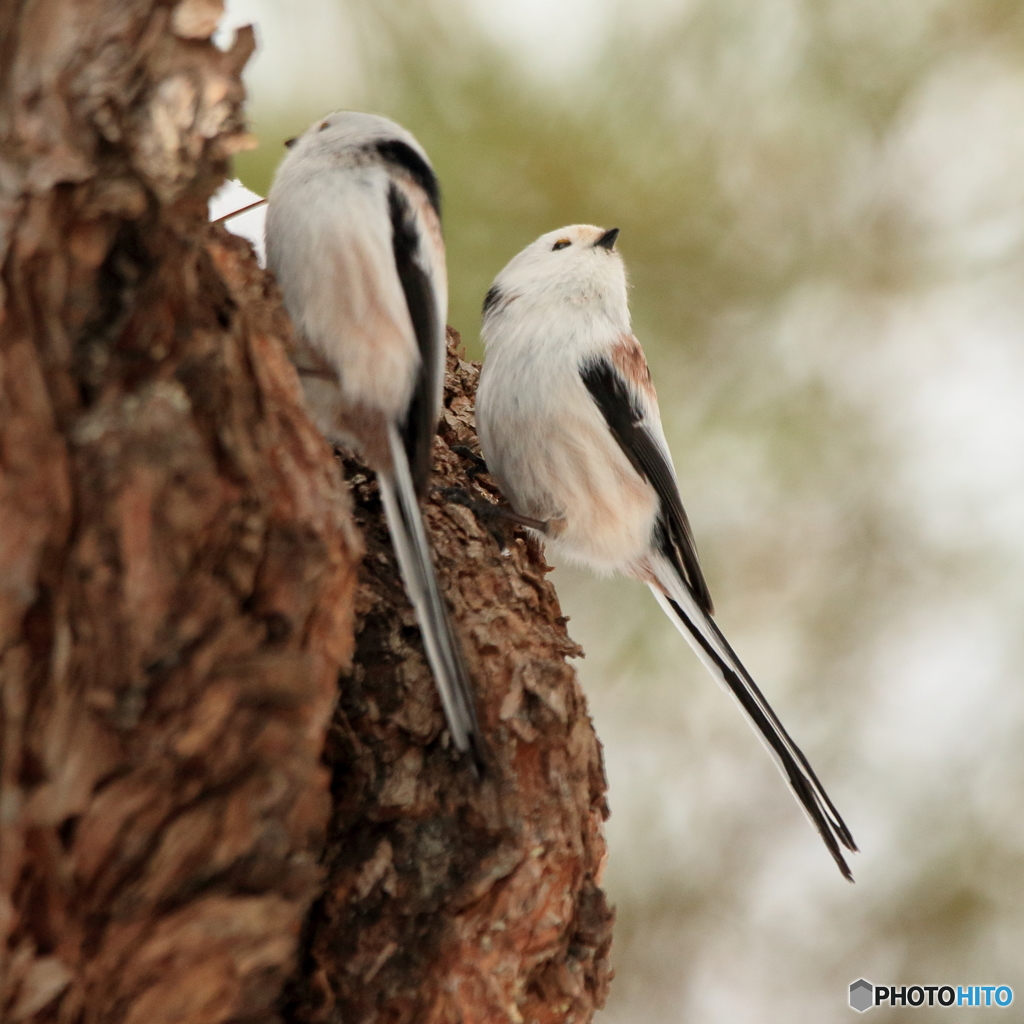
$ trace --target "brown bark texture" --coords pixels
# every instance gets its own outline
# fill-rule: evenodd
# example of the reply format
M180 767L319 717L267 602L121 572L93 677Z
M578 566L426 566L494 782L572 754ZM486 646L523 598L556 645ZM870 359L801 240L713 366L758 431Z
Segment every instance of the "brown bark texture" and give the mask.
M225 54L208 42L213 4L188 0L175 8L143 0L33 0L0 7L0 258L3 262L0 332L0 1020L27 1021L205 1022L267 1019L292 966L301 922L322 881L318 861L330 808L329 775L319 760L340 664L350 658L352 606L360 546L333 460L305 415L285 346L289 325L244 244L206 224L206 199L243 143L239 72L253 46L248 32Z
M611 913L599 888L605 785L600 753L569 658L579 652L568 636L539 548L513 532L506 551L470 511L435 494L424 509L442 581L473 673L491 767L479 781L454 757L413 616L399 580L372 476L351 460L340 464L306 417L288 351L290 328L271 279L259 269L247 244L206 223L206 199L223 178L231 154L246 146L240 73L254 43L248 30L224 53L208 41L222 10L218 0L0 0L0 1021L218 1024L237 1021L588 1021L607 992ZM471 418L477 368L451 354L435 481L494 501L497 491L450 447L476 444Z
M424 510L443 592L452 609L476 688L490 768L479 782L448 750L448 737L411 608L403 593L373 477L351 460L345 465L367 551L356 600L357 643L352 674L341 679L339 703L328 734L326 758L333 772L334 809L325 858L328 882L306 925L299 973L288 988L287 1017L304 1022L530 1022L587 1022L604 1001L611 974L608 959L613 915L598 884L604 859L605 780L600 750L578 681L566 658L583 654L568 636L541 549L518 530L499 540L466 507L444 501L442 489L455 486L489 502L499 494L488 475L466 474L472 466L451 447L477 448L472 409L479 367L458 357L458 339L450 329L446 403L434 455L434 493Z

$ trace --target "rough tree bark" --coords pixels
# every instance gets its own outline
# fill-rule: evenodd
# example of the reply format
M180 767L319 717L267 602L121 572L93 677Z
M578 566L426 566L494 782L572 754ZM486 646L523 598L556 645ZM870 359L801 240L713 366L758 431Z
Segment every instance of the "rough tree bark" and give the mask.
M541 551L521 535L509 536L507 552L466 508L434 499L425 510L442 584L464 642L480 701L481 724L491 752L491 772L480 782L450 757L441 713L410 608L403 594L372 476L352 461L346 465L367 550L356 601L357 644L353 673L344 678L327 745L335 802L327 851L328 883L307 924L299 974L289 987L288 1016L302 1021L475 1022L584 1022L603 1004L610 976L608 961L612 916L598 884L604 857L605 782L600 752L575 674L565 659L583 653L569 638ZM457 339L450 330L446 406L435 451L435 484L475 490L482 499L497 492L486 475L471 483L452 446L476 446L471 413L479 368L457 357Z
M253 46L248 31L224 54L208 41L221 10L218 0L0 0L0 1020L81 1022L360 1021L586 1021L605 996L611 916L599 887L605 788L599 750L567 655L574 654L538 549L515 536L507 556L465 509L435 501L426 510L442 576L475 677L494 767L481 783L454 762L410 609L398 581L371 477L351 462L347 487L332 454L306 418L287 352L290 329L274 288L244 243L205 223L205 204L234 152L246 145L239 74ZM474 488L449 444L475 444L470 421L475 368L453 358L437 468L441 483Z
M304 412L283 343L289 326L243 246L223 235L207 245L205 202L243 136L239 72L253 46L248 33L226 55L201 39L212 27L208 3L189 0L175 8L149 2L37 0L4 5L0 19L0 227L3 297L0 352L0 1012L5 1021L216 1021L266 1018L293 963L294 937L322 879L317 864L329 810L328 776L319 760L339 665L350 657L352 603L360 547L341 484Z

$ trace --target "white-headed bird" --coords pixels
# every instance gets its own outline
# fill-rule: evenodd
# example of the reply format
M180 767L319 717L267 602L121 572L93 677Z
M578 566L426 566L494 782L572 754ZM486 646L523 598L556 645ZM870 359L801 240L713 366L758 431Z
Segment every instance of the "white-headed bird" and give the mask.
M712 600L700 566L660 419L656 395L644 353L630 326L625 267L614 245L619 231L578 224L545 234L516 255L498 275L485 300L483 330L485 357L476 402L476 420L484 458L520 523L529 523L557 553L600 572L618 571L648 584L661 606L714 677L736 698L778 765L845 877L852 879L840 846L856 851L853 838L815 774L714 621Z
M269 193L266 229L267 261L280 286L297 335L297 365L311 415L330 443L358 448L377 475L384 510L407 593L416 612L428 658L455 746L481 764L481 744L469 674L437 581L419 505L429 479L433 442L442 401L446 350L447 282L438 182L424 150L410 132L382 116L339 111L315 122L303 135L291 141Z

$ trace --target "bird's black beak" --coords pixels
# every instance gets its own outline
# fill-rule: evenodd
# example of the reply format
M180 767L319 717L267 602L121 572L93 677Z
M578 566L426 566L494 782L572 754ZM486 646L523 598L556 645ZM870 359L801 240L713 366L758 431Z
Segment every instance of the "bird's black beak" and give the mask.
M613 228L606 231L594 242L594 246L600 246L609 251L613 250L617 238L620 232L620 228Z
M285 139L284 146L290 149L295 145L298 140L298 137L293 137L286 140Z

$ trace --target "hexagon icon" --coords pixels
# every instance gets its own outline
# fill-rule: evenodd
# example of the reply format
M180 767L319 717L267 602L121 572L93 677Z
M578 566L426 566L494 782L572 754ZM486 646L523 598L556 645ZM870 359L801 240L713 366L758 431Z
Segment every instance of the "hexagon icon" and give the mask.
M851 984L849 990L849 1001L851 1008L860 1012L864 1012L873 1006L873 985L868 981L862 978Z

